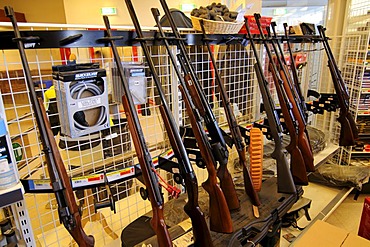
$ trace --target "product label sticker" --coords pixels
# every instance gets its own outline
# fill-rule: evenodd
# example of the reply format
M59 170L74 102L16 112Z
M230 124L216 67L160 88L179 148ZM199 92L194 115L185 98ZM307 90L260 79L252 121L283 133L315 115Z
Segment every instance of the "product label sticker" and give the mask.
M104 175L102 174L98 174L94 175L91 175L74 178L72 178L72 187L75 188L84 186L97 184L105 182L104 181Z
M108 181L111 182L127 177L132 176L135 174L135 168L133 167L128 167L117 171L111 172L107 174Z
M41 179L37 179L39 180L35 180L31 181L34 183L30 184L30 189L39 190L45 190L52 189L52 187L50 181L51 180Z

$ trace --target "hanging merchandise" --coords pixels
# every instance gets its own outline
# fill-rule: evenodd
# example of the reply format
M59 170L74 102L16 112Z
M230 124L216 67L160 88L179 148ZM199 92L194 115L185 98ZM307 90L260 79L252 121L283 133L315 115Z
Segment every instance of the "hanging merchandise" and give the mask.
M129 84L129 88L131 93L133 97L134 105L138 105L147 103L147 81L145 75L145 69L144 64L135 62L122 62L123 67L125 76ZM112 95L112 99L116 102L122 103L123 88L118 73L115 63L110 63L111 70L112 76L111 75L112 81Z
M53 66L53 76L56 93L58 110L61 120L61 133L69 136L73 138L81 136L105 129L109 127L109 115L108 94L106 78L106 70L99 68L99 64L95 63L87 63L85 64L65 65Z

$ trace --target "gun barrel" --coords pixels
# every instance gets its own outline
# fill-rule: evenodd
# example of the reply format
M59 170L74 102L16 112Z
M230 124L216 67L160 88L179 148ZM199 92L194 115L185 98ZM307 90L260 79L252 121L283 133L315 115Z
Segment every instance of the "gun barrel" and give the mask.
M94 238L91 236L87 236L82 227L81 218L74 195L71 184L57 146L42 102L37 97L29 66L24 48L24 43L20 33L14 11L12 7L6 6L4 9L7 17L9 17L12 23L17 44L21 59L27 85L29 89L29 96L31 101L32 107L40 134L40 138L43 146L52 187L57 201L59 217L61 221L70 234L79 245L85 247L90 247L94 246Z
M122 101L123 107L127 113L126 117L137 155L148 195L152 207L153 217L151 221L151 224L157 236L157 239L159 246L172 246L172 242L166 225L163 216L163 209L164 203L160 189L157 176L153 171L154 167L150 153L146 144L138 116L126 78L124 74L122 63L114 40L110 26L109 20L107 16L103 16L106 29L107 38L108 38L121 81L123 90Z

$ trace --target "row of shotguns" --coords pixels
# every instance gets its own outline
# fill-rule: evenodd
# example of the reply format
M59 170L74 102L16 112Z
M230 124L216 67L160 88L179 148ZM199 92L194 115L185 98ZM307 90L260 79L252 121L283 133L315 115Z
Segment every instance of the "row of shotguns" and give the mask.
M198 202L198 183L176 123L166 99L158 73L152 59L148 45L151 39L144 36L131 0L125 0L129 12L136 31L137 39L141 45L161 100L159 107L163 122L178 163L180 174L187 192L188 199L184 209L192 223L194 246L213 246L209 230L222 233L232 233L234 229L230 211L239 209L240 204L231 175L227 167L229 152L221 129L203 92L201 84L187 50L185 42L178 29L165 0L159 0L172 29L171 36L163 31L159 18L159 9L153 8L152 13L158 28L158 34L164 45L173 64L179 63L181 67L173 66L179 81L179 87L191 125L192 130L197 142L208 177L202 185L209 196L209 228ZM290 143L285 149L282 143L283 132L280 118L275 108L275 104L270 92L270 87L263 71L261 60L249 28L247 18L245 22L248 40L256 58L254 66L271 132L276 147L271 156L276 160L277 170L277 189L279 193L296 194L296 185L308 185L307 173L315 170L312 150L306 126L307 122L306 107L300 86L298 75L293 58L290 65L287 64L275 31L275 25L272 26L273 35L267 27L267 38L261 26L259 13L254 15L258 25L260 37L269 58L268 67L274 82L285 124L290 136ZM5 10L6 14L12 21L15 35L14 42L17 42L33 109L38 126L52 186L58 205L59 218L79 246L94 246L94 236L87 236L81 225L81 218L66 170L59 152L41 99L37 98L24 48L24 43L36 41L38 37L22 37L12 8L7 6ZM142 173L147 195L150 201L153 213L151 225L156 234L159 246L173 246L165 221L163 212L164 201L151 156L146 143L135 106L129 89L115 41L123 37L113 36L108 17L104 15L105 36L99 40L110 45L123 87L122 102ZM208 49L210 58L214 68L216 80L227 119L230 133L238 155L240 164L243 169L244 187L252 205L254 215L258 217L258 208L261 204L258 194L254 188L247 165L246 146L242 138L239 127L210 46L210 40L207 36L202 21L203 41ZM349 97L347 89L330 49L324 27L318 27L328 58L328 63L334 85L340 104L340 111L338 120L342 126L339 145L353 145L357 135L357 129L349 109ZM179 53L175 55L170 47L170 42L178 47ZM288 49L292 59L293 54L287 37ZM285 154L285 150L290 154L290 165ZM274 62L274 54L278 62Z

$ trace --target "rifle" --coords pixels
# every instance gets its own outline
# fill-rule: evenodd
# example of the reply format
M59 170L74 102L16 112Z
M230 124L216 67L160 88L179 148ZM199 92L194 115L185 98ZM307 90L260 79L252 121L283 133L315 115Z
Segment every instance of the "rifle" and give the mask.
M291 156L290 162L290 166L294 182L298 185L308 185L308 180L306 172L304 155L302 149L300 148L299 123L296 119L296 117L294 114L294 105L292 104L292 100L288 95L287 90L284 86L285 81L279 76L281 76L278 72L269 49L265 38L263 32L261 32L261 36L266 49L269 59L269 70L272 74L273 79L277 92L278 97L279 99L280 105L290 138L290 144L286 148ZM258 26L260 21L255 17ZM285 74L282 75L286 79Z
M288 163L283 149L282 140L282 132L280 120L278 115L275 109L275 105L269 90L268 82L265 77L263 73L262 65L259 58L257 49L254 43L253 38L251 34L248 22L248 18L245 18L245 24L247 32L248 37L254 54L256 58L256 62L254 66L262 97L269 124L271 130L271 134L274 140L275 145L275 149L271 155L272 158L276 160L277 166L277 174L278 192L291 194L296 193L296 188L294 184L291 172L290 172Z
M335 90L338 98L340 110L339 117L336 119L341 123L341 128L339 140L339 146L351 146L355 145L355 140L358 139L358 130L354 119L352 115L349 110L349 103L350 97L346 86L331 50L328 40L325 34L325 29L323 26L319 25L317 27L321 37L328 59L328 65L331 75Z
M39 37L21 37L14 12L13 8L9 6L5 6L4 8L6 16L11 20L14 30L15 38L13 39L17 44L23 67L26 81L29 91L29 95L40 135L39 136L42 143L52 187L58 206L58 214L61 222L79 246L84 247L90 247L94 246L94 240L93 236L87 236L82 227L81 221L81 217L70 182L70 181L61 157L50 126L42 100L37 97L29 66L24 48L24 43L37 41Z
M295 61L291 47L291 45L289 39L289 34L288 27L287 23L283 23L284 27L285 37L287 42L288 50L291 62L290 63L290 69L292 74L294 85L300 99L300 105L305 115L305 117L306 123L308 119L307 108L305 101L305 97L304 97L300 86L301 84L299 80L298 73ZM275 25L276 27L276 23L274 22L270 24L274 27ZM275 31L273 27L274 32L275 34Z
M204 215L199 206L198 201L198 184L197 179L190 162L180 135L171 111L167 103L158 74L150 54L146 39L144 37L136 14L131 0L126 0L126 5L136 30L136 33L150 69L162 103L159 107L166 131L177 161L180 163L179 168L182 176L185 182L188 197L188 201L184 207L184 211L191 217L193 233L194 243L195 246L212 246L212 241Z
M174 65L173 67L180 82L179 88L184 99L186 108L190 121L194 135L196 139L208 173L208 178L202 185L209 195L210 199L209 205L210 215L210 229L213 231L225 233L230 233L233 231L231 217L225 196L217 183L216 161L212 153L212 149L207 135L204 130L200 115L193 102L189 92L186 87L186 82L179 69L176 65L176 59L172 52L168 42L168 38L166 37L159 20L159 10L155 8L152 8L152 13L156 22L160 36L168 52L169 57Z
M298 124L298 144L305 161L305 170L309 172L315 171L313 154L312 152L312 148L310 144L308 132L306 128L307 124L305 120L305 115L300 107L299 98L295 89L292 85L290 76L287 70L287 66L281 46L278 44L276 45L280 48L278 50L275 44L275 41L278 42L276 32L273 24L272 27L274 33L275 39L271 39L271 44L276 55L279 66L280 79L282 80L285 91L292 105L292 111L295 118ZM256 14L256 20L258 27L262 30L259 20L260 16L259 14ZM268 50L267 52L271 60L272 58L272 53ZM271 37L270 31L268 27L267 29L269 37ZM264 37L263 33L262 35L263 39ZM278 55L280 50L280 56ZM275 63L274 66L276 68ZM277 69L274 70L277 71Z
M112 35L108 16L103 16L106 29L106 36L102 39L109 42L111 47L123 88L122 103L125 111L128 124L139 162L147 194L152 207L153 216L151 220L151 225L157 236L157 239L159 246L172 246L172 242L164 219L163 212L164 203L161 191L159 188L158 179L154 171L155 168L153 164L151 156L145 141L142 129L140 125L139 118L128 85L127 79L126 79L121 61L117 48L115 44L115 40L123 38L121 37Z
M213 54L206 33L203 20L200 20L200 24L202 31L203 37L203 41L206 45L214 68L215 76L218 87L225 112L230 132L238 154L239 162L243 168L244 186L246 192L252 202L254 215L259 218L258 206L262 205L261 204L258 195L254 188L251 176L248 170L246 160L246 150L237 121L232 108L231 103L228 96L226 91L220 74Z
M184 41L179 32L165 0L160 0L160 2L169 22L175 38L174 42L180 52L177 56L182 69L184 72L186 85L192 98L194 104L197 108L202 118L203 118L211 139L212 154L219 163L220 165L217 172L217 175L220 180L220 184L221 188L224 193L230 210L235 210L239 208L240 204L236 194L235 188L232 177L227 168L228 158L228 152L221 128L219 126L203 91L196 73L188 54Z

